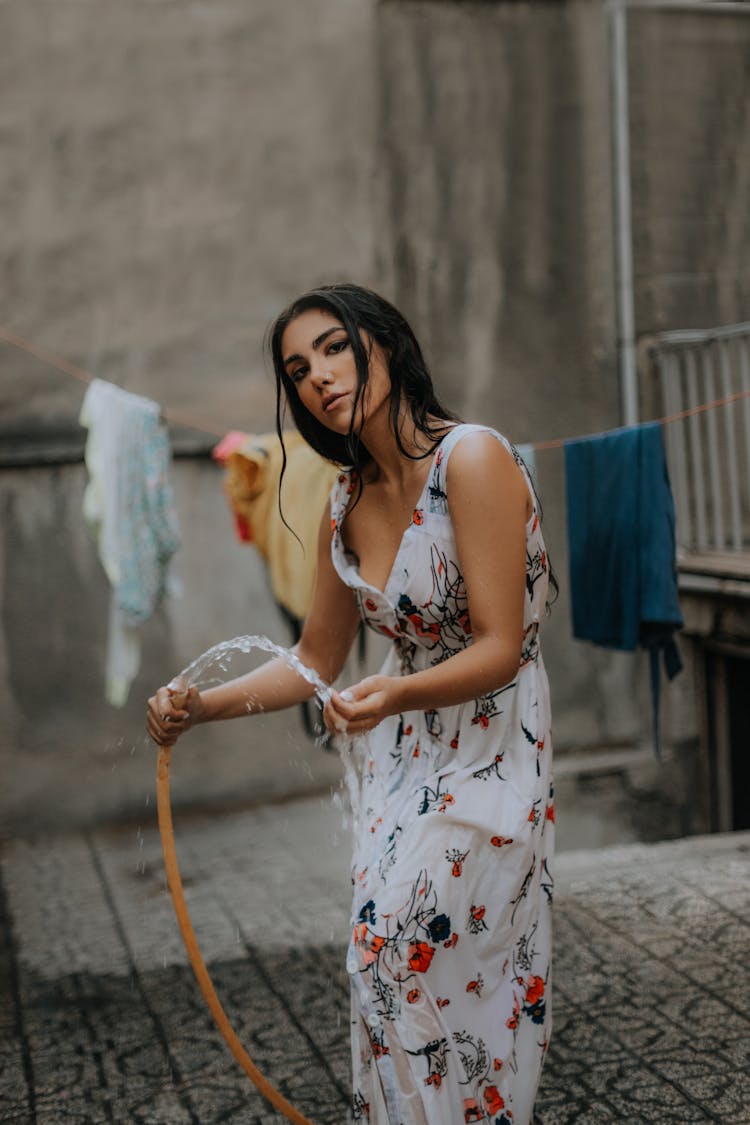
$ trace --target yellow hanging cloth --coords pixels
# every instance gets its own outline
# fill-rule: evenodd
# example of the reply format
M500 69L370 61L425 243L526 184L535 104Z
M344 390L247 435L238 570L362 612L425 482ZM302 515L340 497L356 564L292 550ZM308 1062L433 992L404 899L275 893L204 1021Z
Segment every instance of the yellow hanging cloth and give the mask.
M279 485L282 463L282 449L277 433L255 435L229 434L214 451L214 457L226 465L225 489L240 539L255 545L267 563L275 598L295 619L304 620L310 608L315 578L318 536L321 518L332 486L338 471L337 467L319 456L295 430L284 434L287 463L282 486L281 501L284 517L301 542L303 547L284 523L279 510Z

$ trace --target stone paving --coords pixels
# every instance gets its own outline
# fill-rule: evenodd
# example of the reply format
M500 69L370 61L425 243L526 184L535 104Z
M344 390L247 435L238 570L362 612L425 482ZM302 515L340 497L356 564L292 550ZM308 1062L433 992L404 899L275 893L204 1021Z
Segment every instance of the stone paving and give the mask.
M216 1031L187 964L164 883L156 825L7 841L2 850L0 1121L36 1125L96 1123L269 1125L282 1120L250 1086ZM750 834L734 834L560 854L556 866L555 1028L537 1105L536 1124L750 1122L750 942ZM191 914L219 995L242 1040L261 1069L317 1125L349 1121L348 985L343 965L348 925L348 838L330 798L307 799L223 816L178 818L177 845Z

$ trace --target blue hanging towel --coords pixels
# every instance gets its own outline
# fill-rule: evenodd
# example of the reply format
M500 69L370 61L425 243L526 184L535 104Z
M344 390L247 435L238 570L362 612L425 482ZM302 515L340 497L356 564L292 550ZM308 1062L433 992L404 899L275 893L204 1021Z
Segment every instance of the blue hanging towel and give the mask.
M684 624L679 604L675 560L675 511L665 457L661 423L653 422L564 443L570 578L574 636L608 648L631 651L643 645L650 653L654 740L659 754L659 658L662 654L670 681L683 667L673 635Z

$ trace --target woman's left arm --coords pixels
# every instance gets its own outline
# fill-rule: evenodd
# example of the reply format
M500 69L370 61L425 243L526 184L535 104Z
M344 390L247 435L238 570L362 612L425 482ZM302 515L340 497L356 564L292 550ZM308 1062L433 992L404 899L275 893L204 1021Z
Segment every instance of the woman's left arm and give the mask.
M522 645L526 552L526 523L531 514L531 497L523 474L506 448L493 435L482 433L465 437L451 453L447 468L447 488L449 508L456 538L458 557L466 588L473 643L434 667L402 677L370 676L348 689L347 693L334 693L324 716L330 729L356 734L370 729L389 715L410 710L430 710L466 702L508 684L518 672Z

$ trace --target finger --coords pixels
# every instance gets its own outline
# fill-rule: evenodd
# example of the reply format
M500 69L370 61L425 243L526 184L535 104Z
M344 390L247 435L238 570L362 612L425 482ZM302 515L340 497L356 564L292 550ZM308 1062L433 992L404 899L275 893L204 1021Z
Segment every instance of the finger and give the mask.
M335 735L346 732L339 730L337 725L329 718L324 715L323 720L326 731L331 735Z
M347 718L351 710L352 704L345 699L340 693L332 692L330 697L326 704L325 708L332 714L337 715L343 718Z
M347 719L329 702L324 709L323 714L323 719L327 729L331 734L344 733L347 731Z
M159 738L153 738L157 746L174 746L175 742L177 742L177 735L160 735Z
M178 737L177 733L173 734L165 732L160 727L148 726L147 731L150 738L159 746L171 746L175 744Z
M146 718L146 727L148 735L159 745L173 744L184 731L184 721L172 720L159 714L150 700Z
M380 709L381 700L379 696L373 695L357 703L350 706L344 716L350 728L355 724L363 722L374 721L378 716Z
M182 699L174 700L173 695L168 687L162 687L156 692L154 711L162 720L168 718L174 721L188 717L189 713L182 704Z
M341 694L348 700L357 702L378 691L382 685L382 677L378 676L369 676L350 686Z
M187 720L174 720L167 718L161 725L162 730L167 734L181 735L187 728Z
M324 719L329 730L335 734L348 733L352 704L345 701L340 693L332 693L324 711Z
M161 686L157 691L155 697L157 708L162 711L168 708L171 702L168 688L165 686Z
M183 676L178 676L167 685L167 689L172 707L178 710L185 710L190 692L190 688Z
M351 720L347 720L333 711L327 713L324 711L323 717L326 727L332 735L343 735L351 737L369 732L382 720L376 715L369 715Z
M160 724L153 710L152 710L150 706L146 716L146 728L149 734L153 737L156 732L161 732Z
M164 721L174 725L180 725L185 723L190 717L189 711L185 710L172 709L168 714L164 716Z
M189 716L182 717L169 715L163 715L152 711L149 716L149 721L154 730L159 732L165 736L172 735L177 736L183 733L187 728Z
M167 735L179 727L179 723L171 721L168 717L164 717L156 711L150 710L147 714L147 727L162 734Z
M340 693L338 692L332 692L330 698L329 705L335 713L348 722L357 715L357 703L352 689L348 689Z

